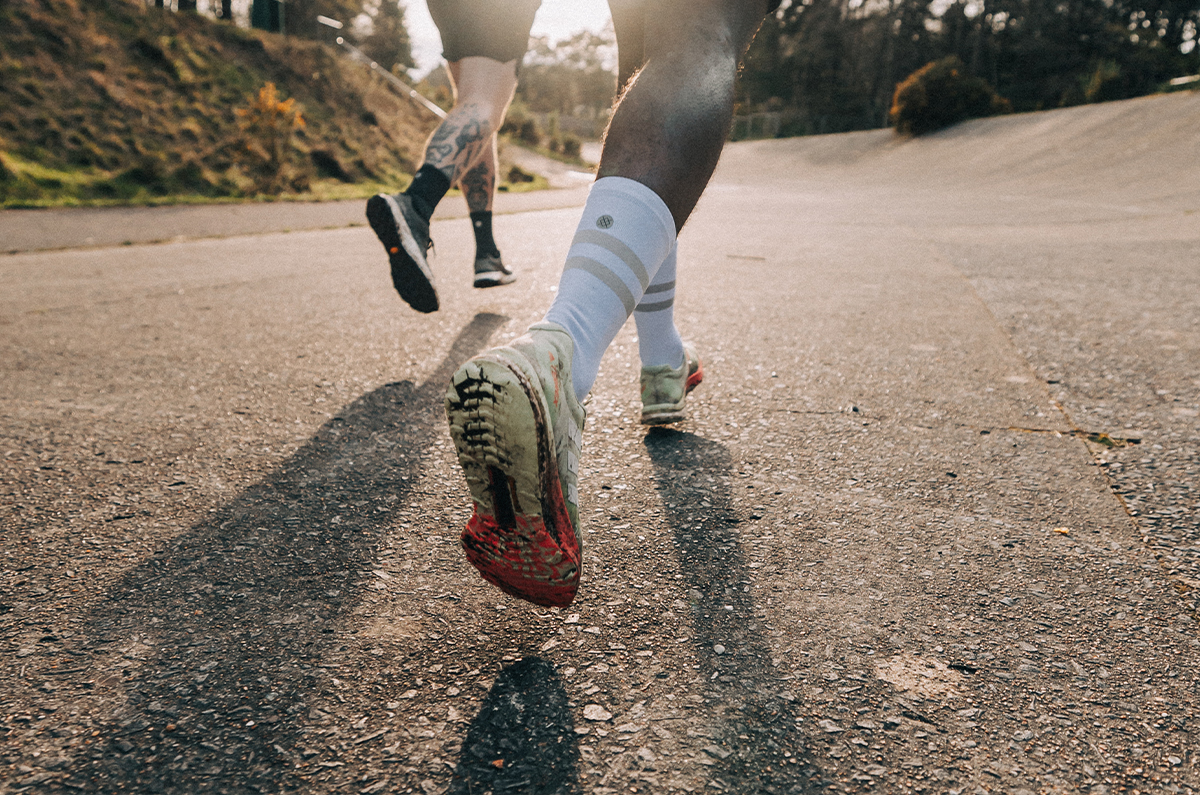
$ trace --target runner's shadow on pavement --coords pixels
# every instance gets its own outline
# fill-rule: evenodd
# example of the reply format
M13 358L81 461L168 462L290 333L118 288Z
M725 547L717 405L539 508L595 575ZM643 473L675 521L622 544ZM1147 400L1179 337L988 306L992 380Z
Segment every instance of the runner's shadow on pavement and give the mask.
M532 795L567 795L579 791L579 748L568 697L560 677L552 664L538 657L527 657L508 666L499 674L467 732L449 790L452 795L492 792L497 793L528 793Z
M276 470L127 574L94 610L80 636L96 702L101 704L95 743L66 769L66 780L90 790L148 792L276 792L310 786L314 762L301 757L301 744L314 700L336 700L319 668L359 597L361 572L373 563L380 536L394 526L445 423L441 398L454 368L479 350L508 318L480 313L460 332L447 356L425 384L390 383L360 397L328 422Z
M726 791L744 793L803 793L820 789L812 779L817 773L809 762L807 739L794 723L802 711L772 665L770 649L751 589L753 582L738 531L740 523L727 482L735 467L726 446L689 433L654 427L644 439L653 466L654 476L672 532L691 610L695 651L707 689L705 703L715 727L714 744L704 749L717 763L711 768L713 784Z

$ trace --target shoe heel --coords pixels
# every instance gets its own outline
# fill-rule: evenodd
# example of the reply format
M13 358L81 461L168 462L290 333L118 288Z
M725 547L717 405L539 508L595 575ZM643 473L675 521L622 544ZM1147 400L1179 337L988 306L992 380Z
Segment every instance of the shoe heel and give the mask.
M461 536L464 553L483 578L504 592L539 605L561 607L570 604L579 586L579 543L564 496L556 461L543 388L528 372L518 350L498 349L466 362L453 376L445 398L450 430L476 508Z

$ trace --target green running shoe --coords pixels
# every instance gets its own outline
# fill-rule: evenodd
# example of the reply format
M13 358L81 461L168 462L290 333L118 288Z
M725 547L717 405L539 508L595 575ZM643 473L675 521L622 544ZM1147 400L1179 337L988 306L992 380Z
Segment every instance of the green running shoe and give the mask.
M684 343L685 361L677 369L666 365L642 367L640 377L642 408L641 423L648 425L669 424L685 419L684 407L687 394L702 382L704 376L702 362L691 344Z

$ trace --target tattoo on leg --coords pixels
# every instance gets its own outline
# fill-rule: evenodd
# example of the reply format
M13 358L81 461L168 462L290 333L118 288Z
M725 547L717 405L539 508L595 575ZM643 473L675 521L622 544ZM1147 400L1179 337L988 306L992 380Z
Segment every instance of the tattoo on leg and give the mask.
M426 148L425 163L440 169L450 177L452 183L457 181L478 162L486 147L490 145L492 133L490 120L475 108L467 106L454 113L435 131Z
M492 158L485 156L483 160L463 176L460 181L460 185L471 213L489 210L494 193L496 176L494 171Z
M426 147L425 164L431 165L442 168L442 163L450 160L453 151L453 147L450 141L455 129L449 121L443 123L435 131Z

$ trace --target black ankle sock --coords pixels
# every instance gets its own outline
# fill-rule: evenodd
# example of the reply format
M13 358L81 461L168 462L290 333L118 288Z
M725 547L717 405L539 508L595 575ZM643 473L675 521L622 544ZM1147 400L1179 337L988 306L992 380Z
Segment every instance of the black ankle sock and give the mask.
M435 208L450 187L450 180L441 170L431 165L426 164L419 169L412 182L405 192L412 200L414 209L427 221L431 218Z
M492 232L492 211L477 211L469 213L476 240L476 257L493 256L499 256L499 251L494 240Z

